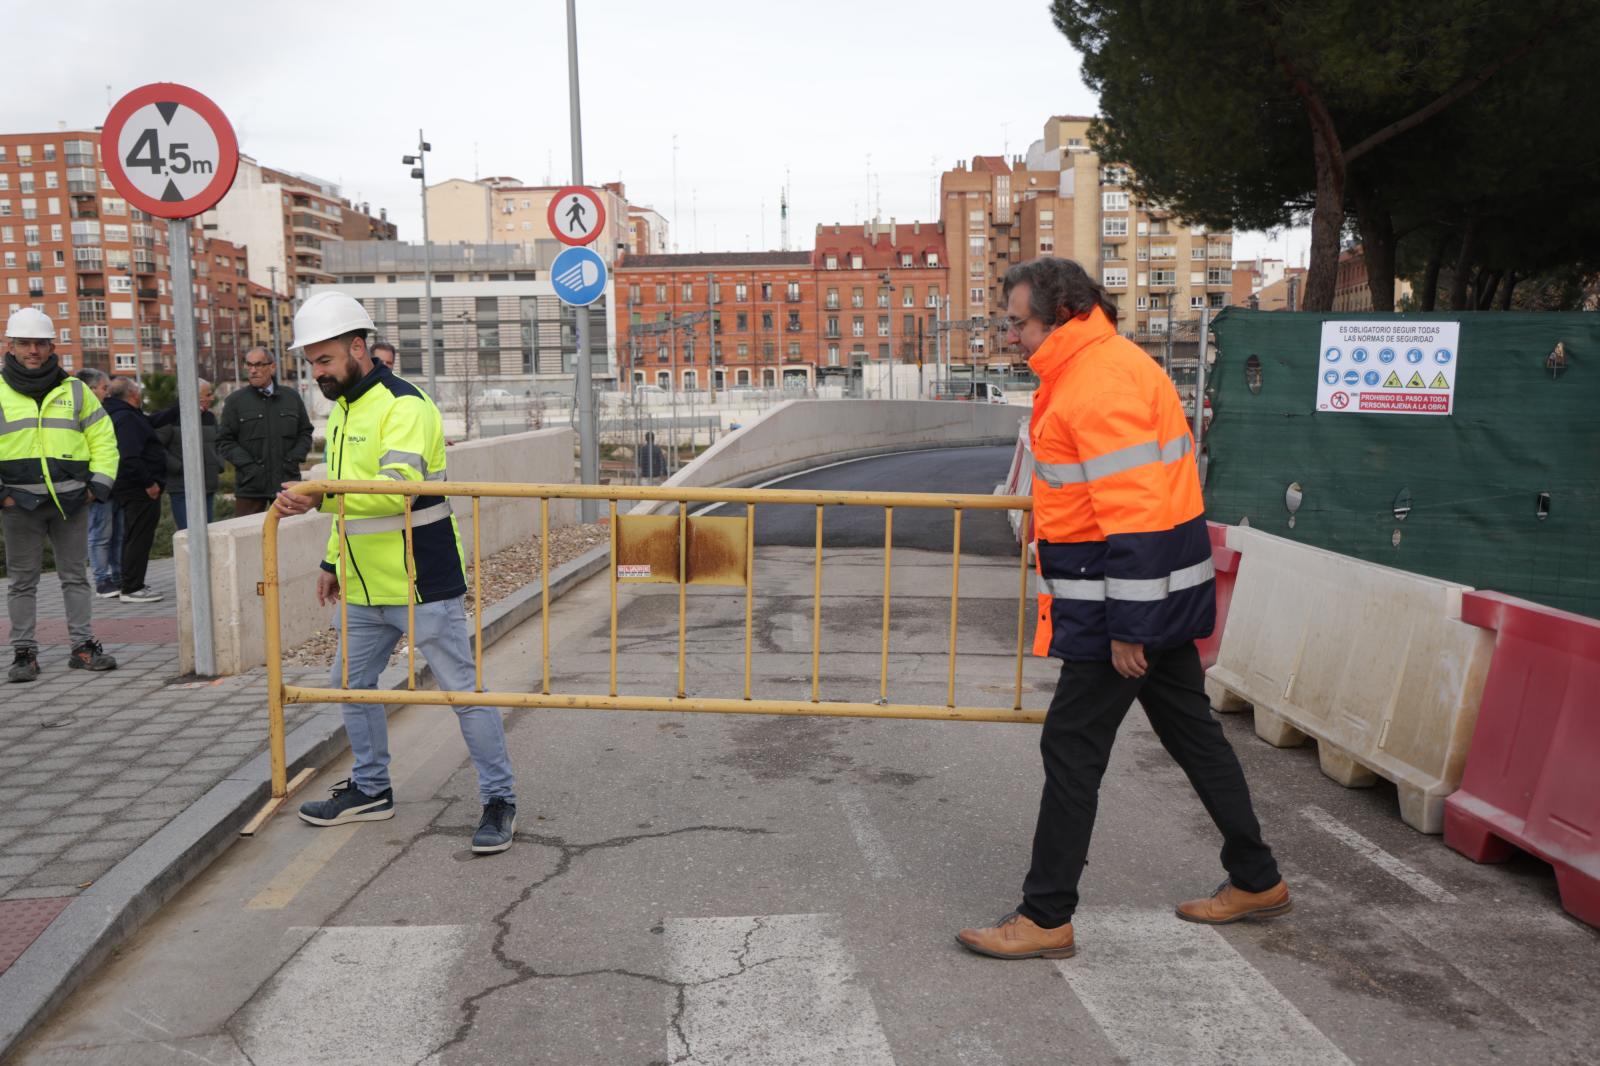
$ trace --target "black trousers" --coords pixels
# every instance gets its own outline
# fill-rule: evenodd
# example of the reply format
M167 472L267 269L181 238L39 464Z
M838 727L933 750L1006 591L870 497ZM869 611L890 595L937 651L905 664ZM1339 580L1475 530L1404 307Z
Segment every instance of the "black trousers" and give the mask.
M122 592L132 594L146 586L146 572L161 513L160 501L141 492L137 494L118 494L116 501L124 516L124 536L122 560Z
M1281 878L1270 849L1264 844L1241 765L1212 713L1204 689L1204 673L1194 644L1146 654L1148 669L1144 678L1125 679L1107 662L1065 662L1043 728L1041 743L1046 778L1020 913L1044 928L1054 928L1071 920L1079 900L1078 882L1085 864L1097 809L1098 791L1119 726L1134 700L1139 699L1162 745L1186 773L1199 798L1224 837L1220 860L1234 885L1247 891L1265 891Z

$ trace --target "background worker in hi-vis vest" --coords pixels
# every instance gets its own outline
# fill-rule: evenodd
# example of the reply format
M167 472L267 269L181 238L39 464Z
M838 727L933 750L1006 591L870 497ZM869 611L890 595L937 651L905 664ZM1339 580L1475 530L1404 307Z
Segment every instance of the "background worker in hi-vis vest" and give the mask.
M1193 441L1176 389L1164 370L1144 351L1115 331L1116 311L1103 289L1071 260L1047 257L1012 267L1004 278L1010 342L1020 345L1039 381L1031 417L1033 525L1040 585L1040 617L1035 652L1064 660L1040 741L1046 778L1021 905L992 927L961 930L956 939L973 952L1005 959L1070 957L1075 951L1072 920L1097 808L1098 790L1118 727L1137 698L1159 739L1185 772L1223 837L1221 861L1229 877L1211 896L1178 904L1177 918L1213 925L1288 912L1290 896L1254 814L1244 773L1209 705L1195 641L1215 628L1215 581Z
M350 493L345 500L345 529L336 520L318 583L319 605L346 599L350 686L372 690L407 625L407 604L414 604L416 645L445 691L472 691L475 685L475 664L464 607L465 573L458 529L447 496L415 496L412 513L415 582L407 572L404 513L406 496ZM326 458L329 478L347 480L445 481L443 419L429 396L370 357L367 338L375 326L365 308L350 296L329 292L310 297L294 317L294 345L309 362L321 392L336 402L327 427ZM393 817L385 709L379 705L343 704L343 717L353 756L352 778L335 786L330 799L303 804L298 814L309 824L325 826ZM501 852L512 846L515 821L515 786L500 709L485 706L455 707L460 728L478 775L483 816L471 842L475 853ZM279 493L274 505L281 515L296 515L316 508L337 513L336 501L301 492L292 484ZM331 684L341 684L342 666L335 660Z

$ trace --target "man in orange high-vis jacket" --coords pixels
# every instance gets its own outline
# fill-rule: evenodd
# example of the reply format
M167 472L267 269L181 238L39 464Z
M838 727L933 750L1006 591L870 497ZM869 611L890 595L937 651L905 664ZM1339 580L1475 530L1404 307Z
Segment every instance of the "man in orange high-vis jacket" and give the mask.
M1069 958L1075 950L1072 922L1097 807L1098 791L1117 729L1135 699L1140 701L1158 738L1184 771L1223 836L1221 860L1229 878L1211 896L1178 904L1178 918L1212 924L1279 915L1291 909L1288 889L1261 834L1242 769L1209 706L1195 641L1215 628L1214 578L1193 441L1175 387L1155 360L1115 331L1115 311L1103 289L1072 261L1046 257L1013 267L1004 278L1010 342L1020 345L1039 379L1030 426L1034 464L1032 488L1040 599L1038 653L1064 660L1040 740L1046 778L1021 905L992 927L961 930L956 939L971 951L999 958Z

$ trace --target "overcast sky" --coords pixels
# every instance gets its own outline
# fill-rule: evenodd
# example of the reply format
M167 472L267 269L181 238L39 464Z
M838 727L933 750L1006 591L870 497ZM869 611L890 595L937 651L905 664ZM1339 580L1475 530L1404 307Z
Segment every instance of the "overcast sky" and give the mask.
M936 173L976 154L1024 153L1051 113L1095 113L1097 101L1080 79L1078 57L1051 23L1046 0L813 0L809 3L750 4L747 0L578 0L585 176L590 183L623 179L631 202L653 205L670 219L679 251L778 248L780 190L790 183L791 248L810 248L815 224L860 221L876 209L901 221L933 219ZM571 173L564 2L503 3L342 0L242 4L231 0L159 0L136 4L28 4L8 21L6 39L35 42L38 61L13 65L0 106L0 128L10 132L98 126L114 98L149 81L179 81L211 96L231 119L243 151L269 165L338 181L346 196L389 209L404 239L420 239L419 190L399 158L413 149L419 126L432 144L428 181L502 174L532 183L565 182ZM1292 233L1284 240L1242 236L1236 253L1300 256L1306 240Z

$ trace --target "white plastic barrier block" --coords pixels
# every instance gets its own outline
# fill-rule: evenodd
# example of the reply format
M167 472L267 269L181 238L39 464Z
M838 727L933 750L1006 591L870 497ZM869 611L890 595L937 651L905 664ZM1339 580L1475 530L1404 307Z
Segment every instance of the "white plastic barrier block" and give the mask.
M1493 633L1461 621L1461 595L1471 588L1365 562L1240 526L1228 528L1227 544L1241 555L1237 582L1217 664L1208 671L1207 691L1215 707L1235 710L1242 702L1254 706L1257 735L1279 747L1316 739L1323 772L1351 788L1372 785L1378 775L1397 784L1403 820L1421 832L1442 833L1444 798L1458 788L1493 649Z

